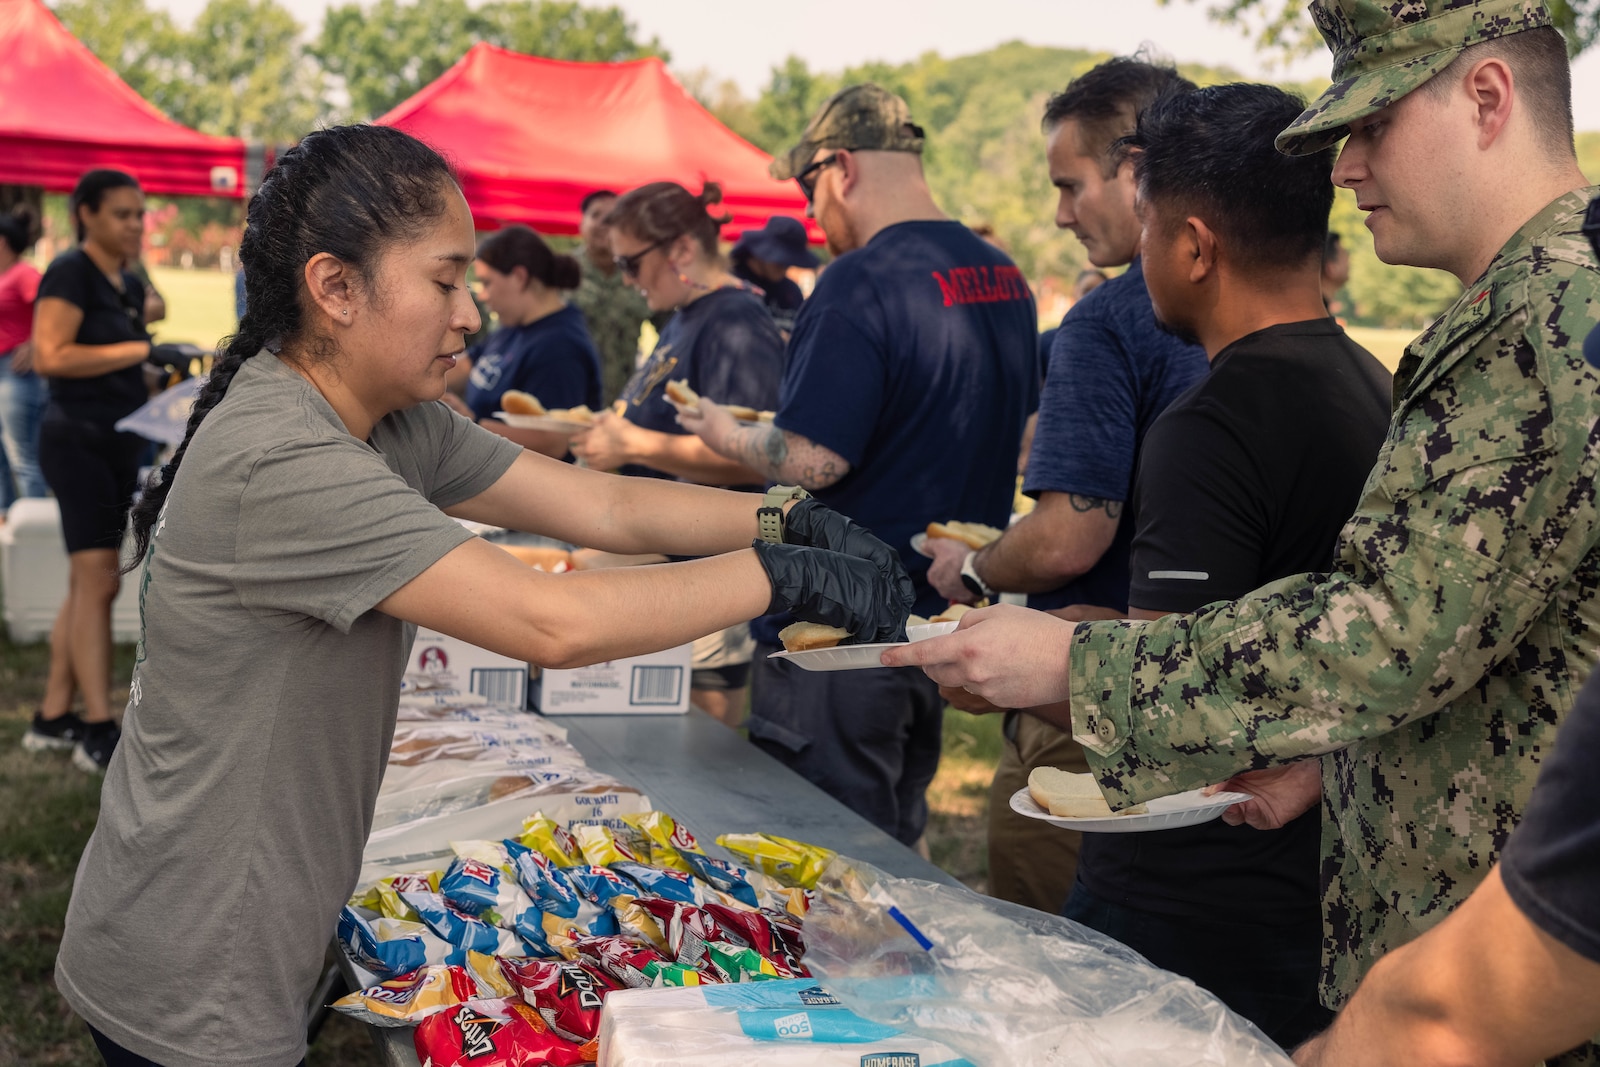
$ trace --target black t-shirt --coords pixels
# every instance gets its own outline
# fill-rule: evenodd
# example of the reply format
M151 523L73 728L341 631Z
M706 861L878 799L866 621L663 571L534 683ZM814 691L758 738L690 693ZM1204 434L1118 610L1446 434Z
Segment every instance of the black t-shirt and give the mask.
M1507 891L1518 908L1545 933L1591 961L1600 962L1600 773L1600 671L1593 672L1581 690L1573 709L1560 729L1554 751L1544 764L1519 826L1511 835L1501 855L1500 874Z
M1354 510L1384 438L1390 414L1390 376L1370 354L1350 340L1332 318L1274 326L1246 336L1218 353L1207 376L1184 393L1154 421L1144 440L1135 479L1130 605L1160 612L1192 612L1212 602L1236 599L1275 579L1330 567L1339 532ZM1229 826L1220 820L1194 827L1137 834L1087 834L1077 870L1086 887L1101 897L1160 914L1275 923L1313 920L1319 913L1320 809L1314 809L1277 832Z
M830 263L801 310L789 347L776 425L834 451L852 466L844 478L814 494L824 503L864 525L898 551L917 588L916 612L931 616L947 604L925 581L929 560L910 549L908 540L931 522L955 519L1005 528L1011 509L1021 431L1039 396L1035 303L1023 275L1006 255L954 221L909 221L885 227L863 246ZM759 641L775 638L771 617L756 628Z
M664 397L667 381L684 379L695 392L718 403L747 406L760 410L775 410L783 367L783 340L757 292L729 286L706 294L675 313L662 331L653 352L624 387L620 399L625 402L624 417L643 428L670 434L687 433L677 421L677 409ZM648 467L628 464L620 473L637 476L674 477Z
M88 346L150 340L142 319L146 287L134 272L123 270L121 293L85 252L74 248L57 257L46 270L39 287L38 298L54 297L67 301L83 311L83 320L73 341ZM149 398L141 363L105 374L86 378L52 378L49 382L52 405L58 414L109 426L141 407Z

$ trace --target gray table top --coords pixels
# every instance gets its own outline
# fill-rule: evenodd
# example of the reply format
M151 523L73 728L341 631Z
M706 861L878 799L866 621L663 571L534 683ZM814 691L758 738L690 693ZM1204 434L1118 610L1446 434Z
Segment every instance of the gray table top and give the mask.
M823 846L874 865L894 875L957 885L956 880L745 740L744 736L693 708L686 715L552 715L547 719L566 728L571 742L593 768L641 789L656 809L668 812L687 826L709 852L721 853L712 840L722 833L763 831ZM374 1038L384 1062L392 1067L418 1067L410 1028L374 1028Z

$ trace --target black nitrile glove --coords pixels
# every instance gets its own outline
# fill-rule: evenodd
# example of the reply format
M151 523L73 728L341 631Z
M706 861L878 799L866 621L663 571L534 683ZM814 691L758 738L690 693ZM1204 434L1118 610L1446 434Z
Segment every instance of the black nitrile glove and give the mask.
M905 641L908 605L902 604L898 587L872 561L818 548L790 545L777 545L758 540L752 545L771 582L773 594L767 614L789 611L801 620L842 627L853 635L846 643Z
M863 526L812 498L806 498L793 505L785 516L784 540L786 544L822 548L871 561L893 584L908 611L915 602L915 589L896 551Z
M191 344L173 343L152 344L147 361L175 372L187 375L192 361L206 355L205 350Z

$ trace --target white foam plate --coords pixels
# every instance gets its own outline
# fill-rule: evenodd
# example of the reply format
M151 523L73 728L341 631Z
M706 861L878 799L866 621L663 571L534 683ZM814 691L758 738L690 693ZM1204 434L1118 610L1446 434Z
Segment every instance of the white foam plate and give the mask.
M924 624L908 628L909 642L897 642L848 645L794 652L780 651L771 654L768 658L790 660L803 669L824 672L878 668L882 666L879 658L882 650L938 636L952 632L958 624L951 622Z
M1118 833L1144 832L1202 824L1216 819L1231 805L1253 799L1252 795L1236 792L1220 792L1208 797L1202 795L1198 789L1150 801L1145 814L1092 818L1071 818L1054 816L1039 807L1031 796L1026 786L1011 796L1010 807L1019 814L1066 828L1087 832Z
M547 415L542 416L515 414L498 411L492 416L514 428L528 429L571 434L591 429L591 425L557 418Z
M931 558L931 554L925 550L927 538L926 531L913 534L909 540L909 544L913 551Z

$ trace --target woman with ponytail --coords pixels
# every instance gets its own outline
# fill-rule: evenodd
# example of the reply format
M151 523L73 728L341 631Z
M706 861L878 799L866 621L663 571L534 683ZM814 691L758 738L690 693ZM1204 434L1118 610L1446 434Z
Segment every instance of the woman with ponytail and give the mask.
M601 406L601 361L580 311L568 304L564 294L581 284L581 269L575 257L554 253L538 234L526 226L511 224L480 242L474 269L484 303L494 312L499 324L494 334L468 351L471 366L460 411L484 427L537 451L558 458L568 453L565 435L513 428L491 417L501 409L501 398L509 389L530 393L552 410L586 406L593 411Z
M247 312L199 392L183 442L141 498L132 523L140 556L141 639L119 746L104 779L99 820L76 873L55 974L58 989L86 1022L108 1065L287 1067L303 1060L306 1011L340 907L355 888L387 755L414 624L541 666L568 667L659 650L778 607L846 627L864 641L901 634L912 591L892 549L809 499L788 506L782 543L755 542L762 497L609 476L529 452L453 413L440 398L479 316L464 286L475 253L470 210L442 158L392 127L349 126L316 131L281 156L251 200L241 252L247 284ZM528 531L623 554L656 551L705 558L657 567L547 575L467 532L457 518Z
M668 381L684 379L694 391L719 403L742 405L761 411L776 409L783 361L784 342L759 290L730 275L719 252L718 236L726 217L714 217L708 209L722 200L719 186L708 182L698 197L673 182L656 182L631 191L620 198L606 219L614 255L624 277L638 285L652 311L674 311L650 356L624 388L618 403L621 414L609 413L572 442L573 452L597 469L620 469L622 473L728 487L761 488L764 479L742 464L721 457L678 424L677 409L664 395ZM690 701L731 726L740 725L753 646L747 625L741 624L695 642Z

